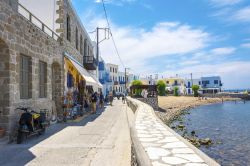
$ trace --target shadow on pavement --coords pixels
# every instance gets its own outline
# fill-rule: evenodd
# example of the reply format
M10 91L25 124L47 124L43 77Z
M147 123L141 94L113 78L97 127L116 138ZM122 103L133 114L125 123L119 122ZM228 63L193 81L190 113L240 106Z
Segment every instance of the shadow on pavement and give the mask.
M28 163L36 157L29 149L33 147L50 137L57 133L58 133L67 127L72 126L84 126L90 122L94 121L106 110L107 106L106 104L103 109L98 109L96 113L97 114L90 114L79 122L75 122L57 123L50 126L43 135L39 136L34 136L30 137L27 139L21 144L16 144L16 142L11 143L6 145L0 146L0 166L15 166L24 165Z

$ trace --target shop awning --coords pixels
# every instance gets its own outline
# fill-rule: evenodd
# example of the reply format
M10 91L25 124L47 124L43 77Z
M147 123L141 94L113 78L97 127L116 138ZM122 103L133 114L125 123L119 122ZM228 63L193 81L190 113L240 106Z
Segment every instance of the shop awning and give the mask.
M95 76L91 74L89 75L92 75L93 78L97 83L98 88L103 88L103 86Z
M83 77L86 81L86 85L97 86L99 87L100 86L99 84L99 80L97 83L96 79L93 78L89 72L85 69L84 68L80 63L75 60L65 53L65 57L69 60L76 69Z

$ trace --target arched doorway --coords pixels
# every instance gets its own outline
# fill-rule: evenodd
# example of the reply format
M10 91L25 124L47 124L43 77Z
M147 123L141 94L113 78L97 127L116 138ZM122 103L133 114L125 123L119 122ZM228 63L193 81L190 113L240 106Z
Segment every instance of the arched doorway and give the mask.
M9 131L9 112L10 112L9 108L10 102L9 98L10 94L9 86L8 86L10 83L10 62L9 64L10 58L9 49L6 43L1 39L0 40L0 128L4 128L7 131Z
M61 106L62 102L61 104L62 90L62 73L60 64L56 62L55 61L52 65L52 80L51 78L52 82L52 99L55 103L56 108L57 112L56 113L57 115L63 113L59 111L61 111Z

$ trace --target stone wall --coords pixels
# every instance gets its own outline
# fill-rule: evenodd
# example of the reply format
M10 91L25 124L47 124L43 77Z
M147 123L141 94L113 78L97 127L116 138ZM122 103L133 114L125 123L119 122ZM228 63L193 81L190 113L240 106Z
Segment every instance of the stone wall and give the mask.
M136 98L139 100L149 105L155 109L153 110L158 110L159 106L158 108L158 97L154 98L156 97L152 98Z
M149 165L178 165L183 166L189 165L218 166L219 164L209 157L186 140L176 133L162 122L155 114L153 108L146 104L138 100L128 97L127 99L129 103L134 103L128 105L136 105L135 119L134 126L131 126L131 138L135 148L135 152L138 164L144 166Z
M48 109L51 113L54 102L56 104L58 113L61 108L61 96L63 95L64 87L64 62L63 53L66 52L72 56L81 63L83 62L83 56L75 46L75 34L74 30L71 35L72 39L70 42L64 38L63 34L58 41L52 38L24 17L18 13L17 8L18 5L17 0L0 0L0 77L0 126L6 129L8 134L12 137L13 131L16 131L17 123L21 113L21 111L14 109L19 106L26 106L34 108L35 110L44 109ZM33 96L29 99L20 99L20 91L19 87L20 77L20 55L23 55L31 57L32 65L32 81L31 83L32 87L31 91ZM73 31L76 25L78 28L79 39L81 34L88 39L89 44L91 44L90 40L78 19L77 16L72 7L67 0L63 0L63 9L65 14L63 16L62 30L65 34L65 29L66 23L65 18L68 13L71 18L72 28ZM47 62L47 98L39 98L39 61ZM80 38L79 40L79 49L80 47Z
M247 100L250 100L250 95L248 94L233 93L218 93L220 94L216 93L218 94L203 94L200 96L204 97L219 98L226 97L239 98Z

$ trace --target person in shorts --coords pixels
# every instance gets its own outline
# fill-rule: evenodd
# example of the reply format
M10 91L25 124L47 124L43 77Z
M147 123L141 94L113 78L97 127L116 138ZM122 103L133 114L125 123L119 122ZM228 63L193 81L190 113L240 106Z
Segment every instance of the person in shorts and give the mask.
M100 108L104 108L104 96L102 92L100 92Z
M111 107L112 105L113 99L113 95L112 90L109 94L109 100Z
M91 99L92 110L92 114L95 114L96 112L96 104L98 99L97 98L97 92L96 92L92 94Z

